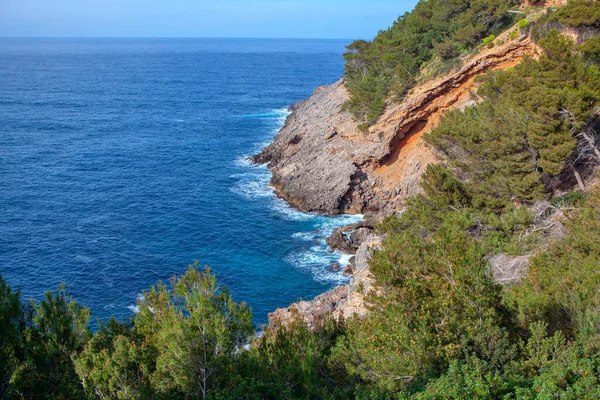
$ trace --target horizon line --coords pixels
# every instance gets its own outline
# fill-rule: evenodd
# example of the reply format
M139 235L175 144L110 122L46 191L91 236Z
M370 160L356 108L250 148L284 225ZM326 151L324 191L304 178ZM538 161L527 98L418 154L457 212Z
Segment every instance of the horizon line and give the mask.
M334 38L312 37L242 37L229 37L225 36L221 37L214 36L0 36L0 39L219 39L242 40L340 40L356 40L358 39L346 38Z

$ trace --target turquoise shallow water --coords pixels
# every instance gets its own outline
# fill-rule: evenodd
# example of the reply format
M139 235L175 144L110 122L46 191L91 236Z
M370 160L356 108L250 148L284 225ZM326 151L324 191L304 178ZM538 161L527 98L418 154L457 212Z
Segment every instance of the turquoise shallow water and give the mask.
M335 226L358 220L356 216L330 217L299 213L275 197L267 184L270 176L267 168L252 165L245 159L269 142L282 124L289 105L310 95L315 87L334 82L342 75L344 46L350 41L300 40L166 39L0 39L0 270L12 286L21 288L24 298L39 298L44 291L65 282L76 300L91 308L95 318L125 317L133 313L136 296L156 282L182 272L195 260L211 266L223 285L230 287L236 300L245 300L254 310L256 323L265 323L268 312L301 298L309 298L345 280L341 275L328 271L329 262L343 256L329 251L323 240Z

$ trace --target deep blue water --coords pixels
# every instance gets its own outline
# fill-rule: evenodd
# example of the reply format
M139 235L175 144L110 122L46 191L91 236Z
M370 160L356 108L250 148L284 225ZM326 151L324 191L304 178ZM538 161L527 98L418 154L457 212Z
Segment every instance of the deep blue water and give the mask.
M156 282L185 271L193 260L211 266L222 284L229 287L238 301L244 300L254 309L255 323L265 323L268 312L301 298L310 298L345 279L328 271L328 264L342 255L329 252L323 240L330 230L357 217L330 218L296 212L274 196L267 185L270 175L264 167L252 166L244 159L268 143L284 120L287 106L310 95L315 87L336 81L343 73L342 54L347 41L316 40L126 39L0 39L0 271L12 286L21 289L24 298L40 298L43 292L65 282L76 300L92 309L94 318L125 317L131 315L137 296Z

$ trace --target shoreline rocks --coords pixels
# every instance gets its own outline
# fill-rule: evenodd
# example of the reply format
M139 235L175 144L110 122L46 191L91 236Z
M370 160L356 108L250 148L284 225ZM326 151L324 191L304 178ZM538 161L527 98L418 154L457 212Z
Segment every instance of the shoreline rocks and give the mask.
M355 254L362 242L370 235L371 231L369 228L361 227L347 232L343 227L335 229L333 233L326 239L327 244L334 250L337 250L349 254Z
M268 315L269 326L285 326L298 317L310 326L316 321L327 315L337 318L350 318L354 316L360 317L365 315L367 311L365 296L373 289L371 276L368 265L368 260L375 249L380 248L384 237L371 234L365 239L356 252L356 257L353 269L353 276L348 284L342 285L320 295L309 301L301 300L285 308L278 309Z
M390 103L378 121L366 131L361 131L351 115L342 108L351 97L341 80L331 85L317 88L311 97L293 105L284 125L271 144L252 157L253 162L267 165L272 173L271 183L277 195L301 211L325 213L329 215L344 214L370 214L390 215L402 209L404 199L421 192L420 179L428 164L439 161L437 155L422 141L422 135L437 125L443 113L452 109L461 109L475 103L478 99L472 93L477 86L476 77L494 69L505 69L517 64L526 56L535 56L536 46L529 37L519 40L509 40L507 31L501 38L503 43L491 49L485 49L465 61L461 68L414 88L401 103Z
M300 301L287 308L277 310L269 315L269 324L286 324L296 311L310 326L317 317L329 314L336 318L363 315L366 311L365 296L372 288L368 260L374 249L380 246L383 238L372 233L371 228L387 216L401 211L404 199L421 192L420 178L430 163L439 162L438 156L422 141L422 135L436 126L444 112L454 109L463 109L477 102L477 98L473 93L477 86L476 78L490 70L511 68L527 56L536 57L536 45L527 37L517 40L509 40L508 30L499 37L498 45L491 49L485 49L465 60L461 68L414 88L400 104L390 103L378 121L365 132L361 131L351 115L342 108L350 96L341 80L331 85L317 88L311 97L292 105L284 126L270 144L251 159L254 163L267 164L272 173L271 184L278 196L300 211L325 213L329 215L344 214L365 214L365 222L337 229L326 241L331 248L355 255L354 262L343 273L352 276L350 284L340 286L318 296L311 301Z

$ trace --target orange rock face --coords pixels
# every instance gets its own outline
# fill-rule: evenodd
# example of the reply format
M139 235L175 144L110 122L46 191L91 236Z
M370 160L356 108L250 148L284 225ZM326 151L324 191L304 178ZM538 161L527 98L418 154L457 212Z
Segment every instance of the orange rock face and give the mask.
M279 194L300 209L331 213L360 213L371 212L379 214L395 213L402 209L404 199L421 191L420 179L428 164L439 161L434 151L423 141L423 135L435 127L446 111L464 108L477 102L473 94L477 86L476 78L490 70L511 68L527 57L537 57L537 47L527 36L510 40L508 31L497 39L495 47L486 49L464 60L461 68L415 88L401 103L390 103L376 124L366 132L359 130L351 115L341 109L350 96L341 81L317 89L312 97L294 106L285 126L271 145L254 159L259 162L268 162L273 174L272 182ZM350 284L338 287L309 301L300 301L287 308L279 309L269 315L270 325L285 325L296 317L310 325L326 315L348 318L355 315L362 316L367 312L365 297L373 287L367 262L373 249L381 245L382 238L371 234L357 250L353 279ZM336 193L332 196L330 188Z
M402 208L404 199L420 191L420 178L428 164L437 161L436 154L422 141L422 135L436 126L445 111L468 106L478 100L471 95L476 85L476 77L494 69L510 68L527 56L535 57L536 47L528 37L511 40L508 31L496 39L498 44L492 49L486 49L464 60L461 68L415 88L401 103L390 103L377 123L364 132L360 130L350 114L341 109L350 96L341 81L329 86L318 88L312 97L295 105L284 127L271 144L255 157L255 161L268 163L273 175L272 183L279 195L301 210L322 212L330 214L345 213L394 213Z

